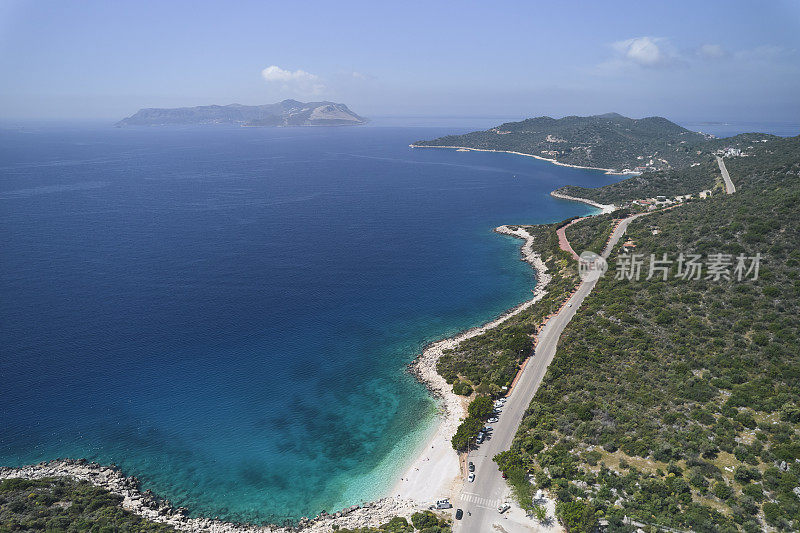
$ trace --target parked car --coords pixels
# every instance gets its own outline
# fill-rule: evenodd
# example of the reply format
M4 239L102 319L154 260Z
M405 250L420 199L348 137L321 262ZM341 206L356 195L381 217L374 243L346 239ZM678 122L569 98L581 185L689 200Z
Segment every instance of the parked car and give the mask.
M450 504L449 499L444 499L442 500L438 500L435 505L436 509L448 509L453 507L451 503Z
M502 514L503 513L510 509L511 506L509 504L505 504L505 503L499 506L497 510L498 510L498 512Z
M463 512L462 509L457 509L455 516L456 520L461 520L463 516Z
M474 472L475 470L475 466L473 462L469 462L468 467L469 472Z
M474 472L471 472L468 477L468 481L471 483L474 482L475 478L475 476Z
M496 423L500 420L496 417L491 417L493 418L489 418L488 421L490 423Z

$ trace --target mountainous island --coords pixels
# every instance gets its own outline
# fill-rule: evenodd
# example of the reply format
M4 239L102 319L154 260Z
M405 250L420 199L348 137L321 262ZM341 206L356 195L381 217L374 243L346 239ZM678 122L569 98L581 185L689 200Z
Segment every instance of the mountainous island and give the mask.
M252 127L313 126L336 126L365 124L366 120L353 112L345 104L326 101L305 103L289 99L278 103L254 106L248 106L239 104L202 106L178 108L141 108L137 113L118 122L115 126L206 125L226 124Z
M459 147L475 149L517 152L555 161L564 164L614 170L619 172L630 171L659 170L685 167L696 161L699 151L714 137L686 129L662 117L650 117L639 119L629 118L616 113L583 117L571 115L557 120L546 116L505 123L488 130L447 136L432 140L417 141L411 146L422 147Z

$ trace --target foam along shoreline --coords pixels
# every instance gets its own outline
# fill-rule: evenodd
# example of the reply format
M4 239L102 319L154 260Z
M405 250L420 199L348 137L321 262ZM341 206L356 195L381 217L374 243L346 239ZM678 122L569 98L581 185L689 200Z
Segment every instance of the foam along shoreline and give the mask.
M560 199L581 202L597 208L602 210L603 215L614 211L617 207L613 204L602 204L588 199L576 197L571 196L560 193L553 191L549 194L553 197Z
M514 151L487 149L482 149L459 146L444 146L424 145L410 144L409 147L414 148L438 148L455 149L459 151L474 151L485 152L506 153L528 157L530 157L549 162L556 165L574 168L604 171L605 174L612 175L630 175L634 173L624 172L613 169L575 165L561 162L554 159L531 154Z
M89 482L123 498L122 507L151 521L169 525L177 530L191 532L203 531L213 533L292 533L300 530L310 533L329 533L334 527L353 529L382 524L397 516L409 517L420 508L414 501L385 498L361 505L355 505L333 514L323 513L312 519L301 519L296 527L282 527L275 525L260 525L236 523L207 518L191 518L185 515L188 510L184 508L173 508L169 502L158 498L149 491L142 491L137 477L126 477L115 465L105 466L83 460L61 459L17 468L0 467L0 480L12 478L37 479L60 477L68 477Z
M409 499L417 502L422 506L427 506L444 497L453 498L460 485L461 472L458 454L452 449L451 440L465 414L466 398L453 393L452 388L436 370L437 363L444 351L458 346L462 341L482 334L494 328L541 300L546 294L546 287L551 279L546 266L539 255L533 251L533 237L522 227L505 225L494 229L497 233L522 239L521 260L528 262L536 270L536 285L533 291L534 296L486 324L462 332L452 337L429 344L410 366L410 370L428 389L440 403L440 421L435 431L389 494L397 499Z

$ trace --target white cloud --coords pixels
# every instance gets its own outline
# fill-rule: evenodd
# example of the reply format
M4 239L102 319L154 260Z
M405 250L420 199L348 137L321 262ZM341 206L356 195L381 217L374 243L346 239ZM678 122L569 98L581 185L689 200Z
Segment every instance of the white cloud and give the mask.
M313 82L319 79L318 76L299 69L295 71L285 70L277 66L273 65L266 68L262 71L262 75L265 80L269 82L309 81Z
M629 39L612 43L612 47L616 50L622 60L644 67L654 67L667 65L671 63L673 58L666 40L659 38L645 36Z
M316 94L324 90L325 86L319 76L300 69L294 71L282 69L280 66L272 65L262 70L261 75L267 83L274 84L280 84L283 90L291 90L302 93Z
M697 55L704 59L720 59L727 56L727 52L721 45L715 44L703 44L697 51Z

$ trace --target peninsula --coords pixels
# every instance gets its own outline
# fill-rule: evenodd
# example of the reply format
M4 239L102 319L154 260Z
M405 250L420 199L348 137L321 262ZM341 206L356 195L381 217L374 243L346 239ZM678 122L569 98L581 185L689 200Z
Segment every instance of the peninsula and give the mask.
M627 173L687 167L697 160L710 136L688 130L662 117L650 117L639 119L629 118L616 113L608 113L594 116L569 116L559 119L544 116L516 122L508 122L487 130L414 142L413 147L445 147L510 152L533 156L566 165L601 169L613 172Z

